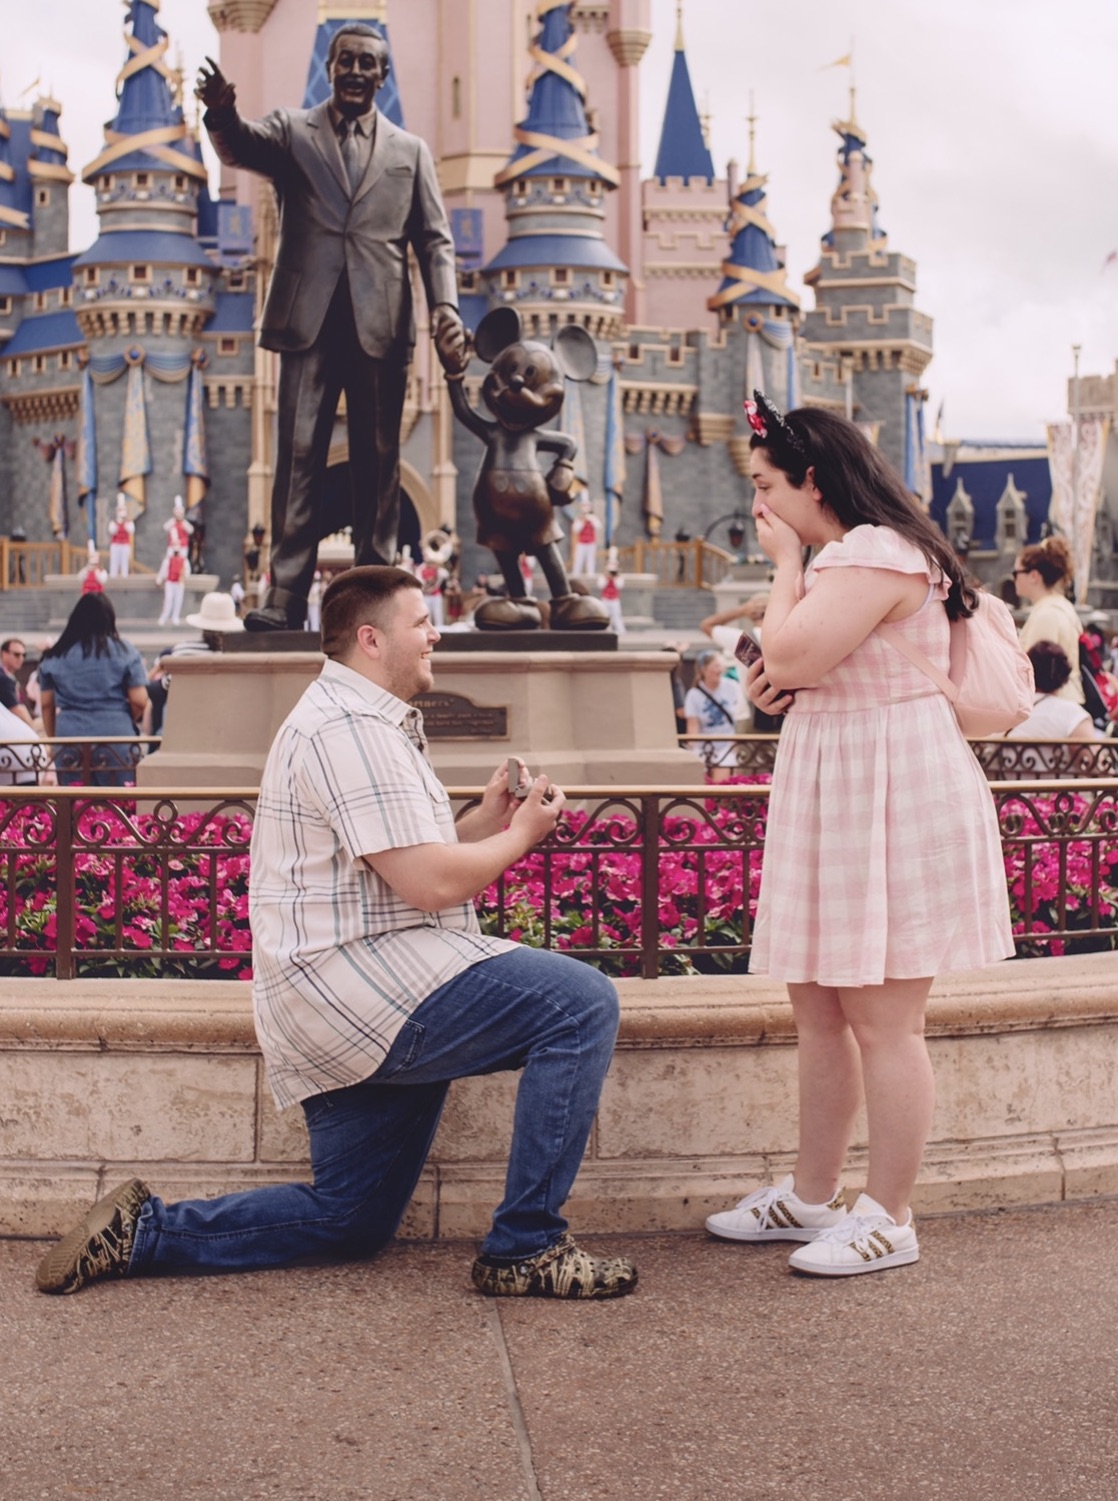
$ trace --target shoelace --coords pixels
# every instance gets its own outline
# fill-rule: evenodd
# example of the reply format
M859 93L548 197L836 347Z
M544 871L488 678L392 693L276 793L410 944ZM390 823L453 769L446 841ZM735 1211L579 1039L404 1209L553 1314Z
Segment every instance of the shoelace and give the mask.
M782 1190L775 1186L767 1186L754 1191L742 1199L736 1206L736 1211L740 1212L754 1210L758 1213L760 1224L765 1225L772 1207L781 1196Z
M835 1225L820 1232L816 1238L816 1242L828 1242L851 1245L863 1249L867 1248L869 1238L874 1231L879 1230L887 1234L890 1229L895 1231L898 1227L889 1220L881 1216L866 1217L849 1211L844 1218Z

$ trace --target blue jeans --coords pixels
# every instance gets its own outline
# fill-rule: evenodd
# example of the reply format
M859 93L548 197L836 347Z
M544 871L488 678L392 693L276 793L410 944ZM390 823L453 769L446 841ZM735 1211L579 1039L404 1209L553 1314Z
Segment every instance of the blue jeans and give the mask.
M522 948L480 962L432 993L407 1020L377 1072L358 1084L314 1096L302 1102L310 1137L313 1183L268 1186L212 1199L167 1204L155 1196L145 1204L138 1221L128 1275L194 1271L218 1272L276 1267L309 1256L370 1257L392 1238L413 1192L432 1143L451 1079L521 1068L504 1196L482 1248L485 1254L518 1259L536 1255L557 1241L568 1226L561 1212L584 1154L616 1037L619 1015L616 991L607 977L585 964L558 953Z

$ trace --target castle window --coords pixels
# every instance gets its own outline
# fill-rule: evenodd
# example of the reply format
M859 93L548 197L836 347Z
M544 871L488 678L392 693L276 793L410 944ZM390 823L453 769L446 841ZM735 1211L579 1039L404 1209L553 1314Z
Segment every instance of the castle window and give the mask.
M21 370L21 363L19 359L12 359L8 361L8 372L10 377L19 377Z
M72 362L72 355L70 351L61 351L58 357L58 368L61 370L67 370L71 368Z
M452 96L451 109L453 118L457 119L461 117L462 109L461 84L461 77L455 76L452 81Z
M36 206L43 207L49 205L51 196L49 188L39 188L36 193Z
M474 293L477 289L477 273L472 271L460 273L460 290L464 293Z
M33 363L34 373L39 374L45 372L46 366L46 356L42 354L36 354L33 358Z
M47 294L44 292L35 292L33 301L34 311L39 312L47 311Z
M518 283L518 273L513 270L506 270L503 274L503 284L506 289L513 289L517 287Z
M218 346L219 354L228 356L237 354L239 345L238 339L230 337L220 337Z
M89 287L96 286L99 281L99 270L95 267L85 267L85 285Z
M230 274L226 283L230 291L243 290L245 286L245 276L243 272L238 271Z
M602 273L602 285L603 289L611 289L614 285L614 272L607 271Z
M130 273L130 278L133 282L144 283L150 283L151 279L151 270L149 266L145 265L132 265Z
M198 286L200 283L200 269L196 267L187 268L185 276L187 286Z
M66 287L59 290L59 305L64 308L72 306L73 298L73 287Z
M558 285L565 285L569 284L570 278L569 270L565 268L553 268L552 275L553 284Z
M0 315L9 315L12 311L12 298L9 296L0 296Z
M174 179L174 187L176 191L184 191L187 185L186 178L184 174L177 174Z
M148 173L136 173L133 180L135 188L148 188L150 180Z
M561 177L553 178L552 185L552 190L556 193L566 193L568 185L565 178Z
M520 180L516 183L515 190L516 195L521 196L525 196L528 191L528 186L525 180Z

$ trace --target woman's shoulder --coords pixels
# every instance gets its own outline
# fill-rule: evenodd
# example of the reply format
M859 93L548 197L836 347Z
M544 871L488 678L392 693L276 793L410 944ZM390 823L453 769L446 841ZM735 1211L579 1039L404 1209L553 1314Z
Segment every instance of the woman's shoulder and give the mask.
M926 558L920 548L889 527L865 523L852 528L841 539L827 543L814 558L811 566L816 571L830 567L865 567L924 575L932 581L939 581L942 572Z

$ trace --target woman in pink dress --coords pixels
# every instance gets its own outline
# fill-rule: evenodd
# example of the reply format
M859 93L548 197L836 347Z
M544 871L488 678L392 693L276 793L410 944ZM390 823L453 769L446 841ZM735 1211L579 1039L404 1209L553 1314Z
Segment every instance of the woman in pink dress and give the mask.
M898 477L854 424L821 409L797 409L784 418L757 392L746 408L754 431L751 469L758 540L776 569L765 621L764 656L747 674L748 697L765 712L787 712L773 777L751 969L787 982L797 1029L800 1115L799 1148L792 1174L706 1220L710 1232L733 1241L803 1241L789 1263L798 1272L837 1277L912 1263L920 1254L909 1204L933 1116L934 1080L924 1037L925 1002L937 973L978 967L1013 955L1006 880L994 805L980 767L959 729L949 702L876 628L887 621L947 672L950 620L972 613L974 599L949 543L916 507ZM862 1098L869 1123L867 1188L848 1213L839 1179ZM804 548L816 549L805 571Z

